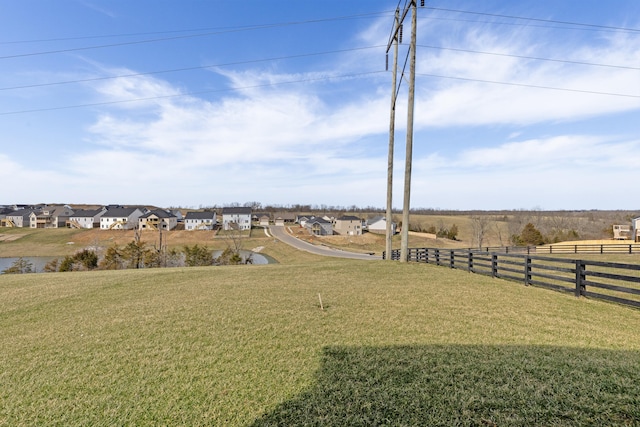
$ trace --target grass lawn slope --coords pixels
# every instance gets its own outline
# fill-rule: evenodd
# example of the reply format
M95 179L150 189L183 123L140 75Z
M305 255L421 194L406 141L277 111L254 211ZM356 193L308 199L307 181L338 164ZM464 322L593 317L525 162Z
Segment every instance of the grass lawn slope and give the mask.
M305 264L138 270L0 276L0 426L53 425L187 425L252 426L283 425L499 425L640 425L640 311L431 265L328 259Z

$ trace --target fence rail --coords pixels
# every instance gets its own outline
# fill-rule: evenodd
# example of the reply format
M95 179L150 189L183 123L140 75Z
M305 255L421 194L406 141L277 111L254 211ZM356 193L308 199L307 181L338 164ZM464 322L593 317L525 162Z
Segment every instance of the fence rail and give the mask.
M640 254L640 243L607 243L605 244L553 244L541 246L528 246L496 247L469 248L466 250L475 251L511 253L542 254L636 254Z
M430 263L457 269L464 269L471 272L523 283L527 286L532 285L569 293L580 296L604 300L640 308L640 265L594 261L575 260L535 256L522 247L518 254L513 251L496 252L474 249L411 248L408 252L408 261ZM391 259L400 260L400 250L392 250ZM557 253L579 253L577 252L553 252ZM635 249L636 253L640 253L640 249Z

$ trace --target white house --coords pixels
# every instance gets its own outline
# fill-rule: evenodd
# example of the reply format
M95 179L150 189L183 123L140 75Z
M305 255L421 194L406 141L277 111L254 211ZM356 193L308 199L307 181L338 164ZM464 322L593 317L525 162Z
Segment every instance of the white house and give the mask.
M640 242L640 217L638 217L632 219L632 225L633 235L632 233L635 242Z
M104 230L115 229L135 229L138 224L138 218L144 214L139 208L133 208L111 207L100 217L100 229Z
M98 228L100 225L100 217L107 211L106 206L101 208L92 210L76 210L69 218L67 222L67 226L71 228L76 228L87 229Z
M185 224L185 230L213 230L217 220L216 213L213 211L203 211L201 212L187 212L184 222Z
M366 221L366 227L369 232L380 234L386 234L386 228L387 224L385 216L377 216ZM391 233L396 235L396 230L397 224L393 222L391 224Z
M236 229L241 230L251 230L251 225L252 207L229 207L222 209L222 224L224 230Z

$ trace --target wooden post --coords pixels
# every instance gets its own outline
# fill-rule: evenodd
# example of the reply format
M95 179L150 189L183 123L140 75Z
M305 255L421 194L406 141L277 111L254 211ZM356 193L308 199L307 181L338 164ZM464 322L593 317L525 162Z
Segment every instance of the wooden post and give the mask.
M586 276L586 266L585 262L580 260L576 260L576 269L575 267L576 274L576 278L575 283L576 281L575 295L576 297L585 296L586 294L586 287L584 283Z
M525 257L524 272L525 286L529 286L531 282L531 259L530 255Z
M494 277L494 278L498 276L498 255L494 253L494 254L491 255L491 259L492 277Z

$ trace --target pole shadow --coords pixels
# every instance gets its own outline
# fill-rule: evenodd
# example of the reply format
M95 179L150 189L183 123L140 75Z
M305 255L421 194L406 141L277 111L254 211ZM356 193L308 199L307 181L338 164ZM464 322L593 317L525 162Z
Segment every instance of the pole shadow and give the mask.
M275 426L512 426L640 425L640 353L636 351L622 351L543 346L516 346L435 345L429 346L353 347L328 347L323 350L322 361L314 385L296 397L279 405L253 422L252 427Z

